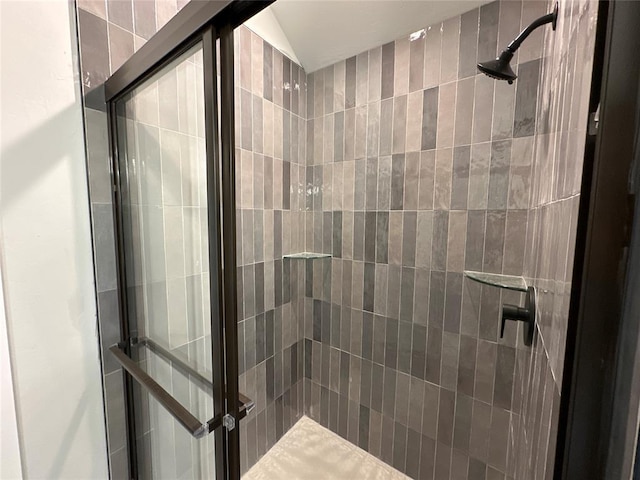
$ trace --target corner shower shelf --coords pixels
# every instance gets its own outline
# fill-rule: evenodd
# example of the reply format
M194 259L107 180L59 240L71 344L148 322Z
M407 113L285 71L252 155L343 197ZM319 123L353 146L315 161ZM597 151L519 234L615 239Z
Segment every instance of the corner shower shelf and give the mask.
M525 279L520 276L506 275L464 270L464 276L472 280L483 284L516 291L527 292L527 285Z
M312 259L331 258L332 256L331 254L327 254L311 252L300 252L302 253L289 254L283 255L283 258L288 259Z

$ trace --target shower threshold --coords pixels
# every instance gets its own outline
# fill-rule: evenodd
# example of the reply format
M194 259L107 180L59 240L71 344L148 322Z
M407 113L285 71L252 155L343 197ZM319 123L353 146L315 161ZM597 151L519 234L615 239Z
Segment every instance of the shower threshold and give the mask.
M307 416L303 416L244 476L242 480L308 480L312 479L333 480L383 479L409 480L407 476L322 426Z

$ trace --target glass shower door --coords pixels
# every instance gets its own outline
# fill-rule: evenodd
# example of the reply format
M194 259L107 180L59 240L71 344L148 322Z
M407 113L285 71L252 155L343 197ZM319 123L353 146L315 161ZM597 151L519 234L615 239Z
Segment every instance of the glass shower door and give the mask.
M120 253L125 276L123 286L127 336L120 346L121 353L135 364L130 369L123 365L136 381L130 381L129 428L134 430L135 447L130 447L130 455L136 457L137 478L215 478L215 446L217 439L213 432L221 424L222 410L214 411L215 397L221 398L221 342L215 326L212 337L212 308L217 326L220 300L215 290L212 299L210 292L210 272L216 277L220 270L218 239L213 238L210 258L205 123L205 99L202 44L198 43L115 103L117 122L121 228Z

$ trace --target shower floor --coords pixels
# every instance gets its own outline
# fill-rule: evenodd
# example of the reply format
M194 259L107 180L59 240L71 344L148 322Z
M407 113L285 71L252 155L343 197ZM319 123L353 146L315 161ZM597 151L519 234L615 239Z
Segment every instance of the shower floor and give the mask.
M243 480L273 480L314 479L331 480L388 479L408 480L408 477L356 446L307 417L303 416L249 471L243 476Z

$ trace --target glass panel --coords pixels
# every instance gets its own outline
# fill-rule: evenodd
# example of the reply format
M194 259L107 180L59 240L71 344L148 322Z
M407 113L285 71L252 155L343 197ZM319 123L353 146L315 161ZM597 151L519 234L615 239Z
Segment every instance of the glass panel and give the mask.
M212 378L209 285L209 274L203 69L202 47L199 43L118 102L119 159L122 190L122 207L124 230L124 249L128 293L127 306L132 337L146 337L208 378ZM214 434L197 440L134 381L139 478L214 478ZM135 348L131 355L150 375L196 417L204 421L214 416L212 394L169 360L147 348Z

